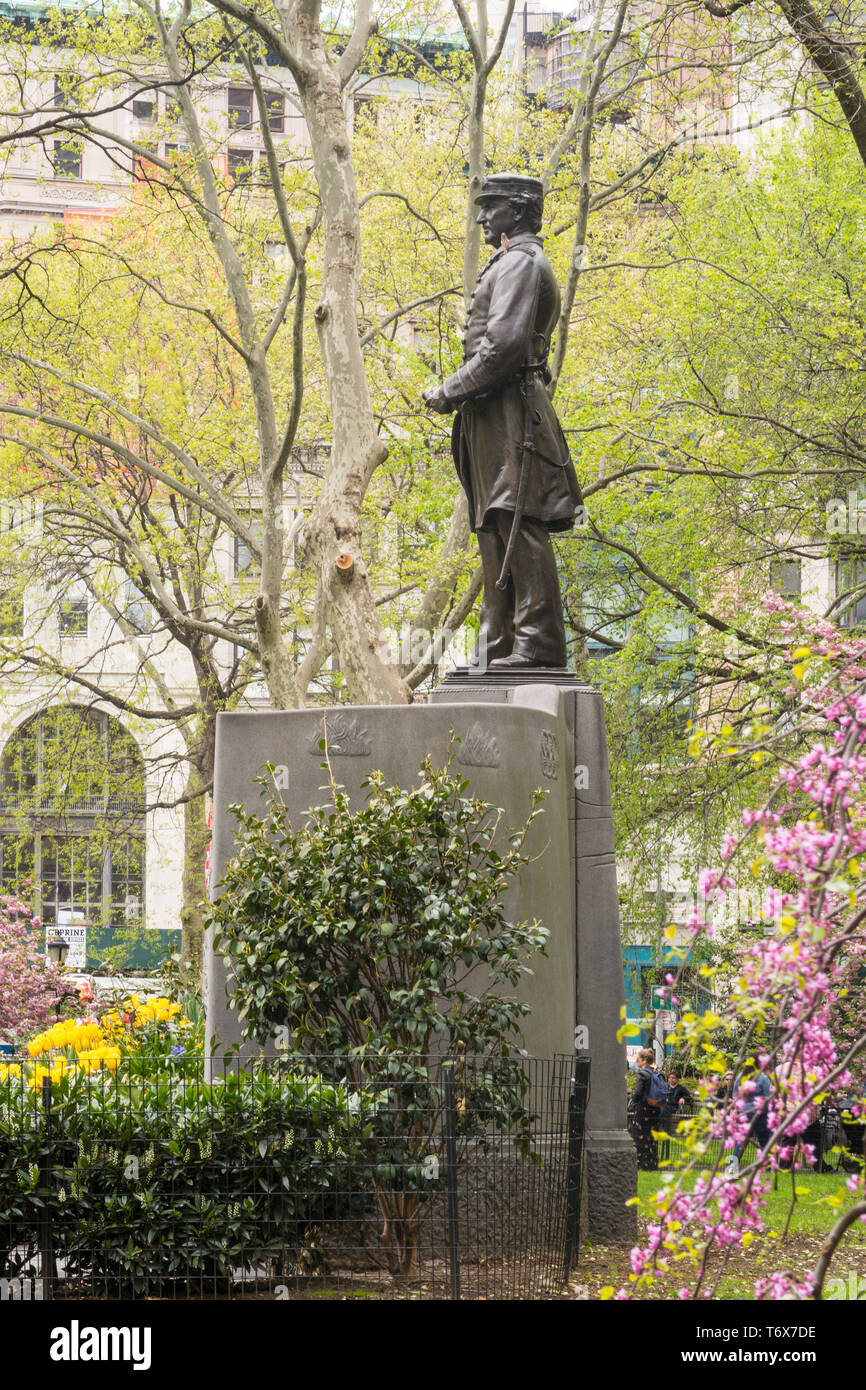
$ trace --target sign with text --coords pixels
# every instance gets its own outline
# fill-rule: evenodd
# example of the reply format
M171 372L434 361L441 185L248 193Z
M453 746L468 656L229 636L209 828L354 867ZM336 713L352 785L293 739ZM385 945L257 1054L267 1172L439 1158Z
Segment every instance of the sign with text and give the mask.
M68 943L69 949L65 962L66 969L83 970L86 965L87 926L84 914L60 909L57 914L56 935Z

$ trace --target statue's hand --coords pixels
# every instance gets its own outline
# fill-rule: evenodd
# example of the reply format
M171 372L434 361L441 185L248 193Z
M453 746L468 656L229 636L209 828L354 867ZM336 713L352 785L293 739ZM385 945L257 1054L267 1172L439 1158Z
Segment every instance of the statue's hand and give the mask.
M446 414L452 412L455 408L454 403L448 400L441 386L429 388L423 392L423 399L428 408L437 413Z

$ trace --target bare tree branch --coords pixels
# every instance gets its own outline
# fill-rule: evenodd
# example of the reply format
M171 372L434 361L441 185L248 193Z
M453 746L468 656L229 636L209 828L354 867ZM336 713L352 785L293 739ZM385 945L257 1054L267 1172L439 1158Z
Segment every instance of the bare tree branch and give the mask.
M338 60L337 65L341 88L345 88L360 66L370 38L378 26L377 20L372 13L372 0L358 0L354 26L348 42Z

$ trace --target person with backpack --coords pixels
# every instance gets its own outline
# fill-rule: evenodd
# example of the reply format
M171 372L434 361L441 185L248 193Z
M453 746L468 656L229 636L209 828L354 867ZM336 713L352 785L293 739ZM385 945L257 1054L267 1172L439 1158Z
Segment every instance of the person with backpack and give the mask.
M739 1171L739 1161L748 1143L753 1140L760 1151L769 1144L770 1138L767 1110L771 1093L771 1080L753 1058L735 1079L734 1093L742 1096L742 1113L749 1122L748 1129L744 1138L734 1146L733 1152L726 1169L726 1176L736 1176Z
M652 1132L662 1129L664 1112L669 1100L669 1085L654 1065L654 1052L650 1049L643 1049L637 1056L637 1078L633 1094L634 1108L631 1132L637 1150L638 1166L642 1171L656 1171L658 1167L658 1146Z

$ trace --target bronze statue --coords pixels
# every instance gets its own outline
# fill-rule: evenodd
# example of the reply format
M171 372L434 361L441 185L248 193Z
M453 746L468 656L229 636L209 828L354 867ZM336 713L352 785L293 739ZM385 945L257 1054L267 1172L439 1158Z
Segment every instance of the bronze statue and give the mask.
M486 242L497 249L480 271L470 302L465 332L463 365L440 385L423 393L426 405L440 414L458 410L451 439L456 470L468 499L471 528L477 533L484 583L479 648L491 668L566 667L567 652L560 589L550 532L571 529L582 496L567 444L546 388L551 376L547 364L550 338L561 308L558 288L540 239L544 187L537 178L500 173L487 178L476 201Z

